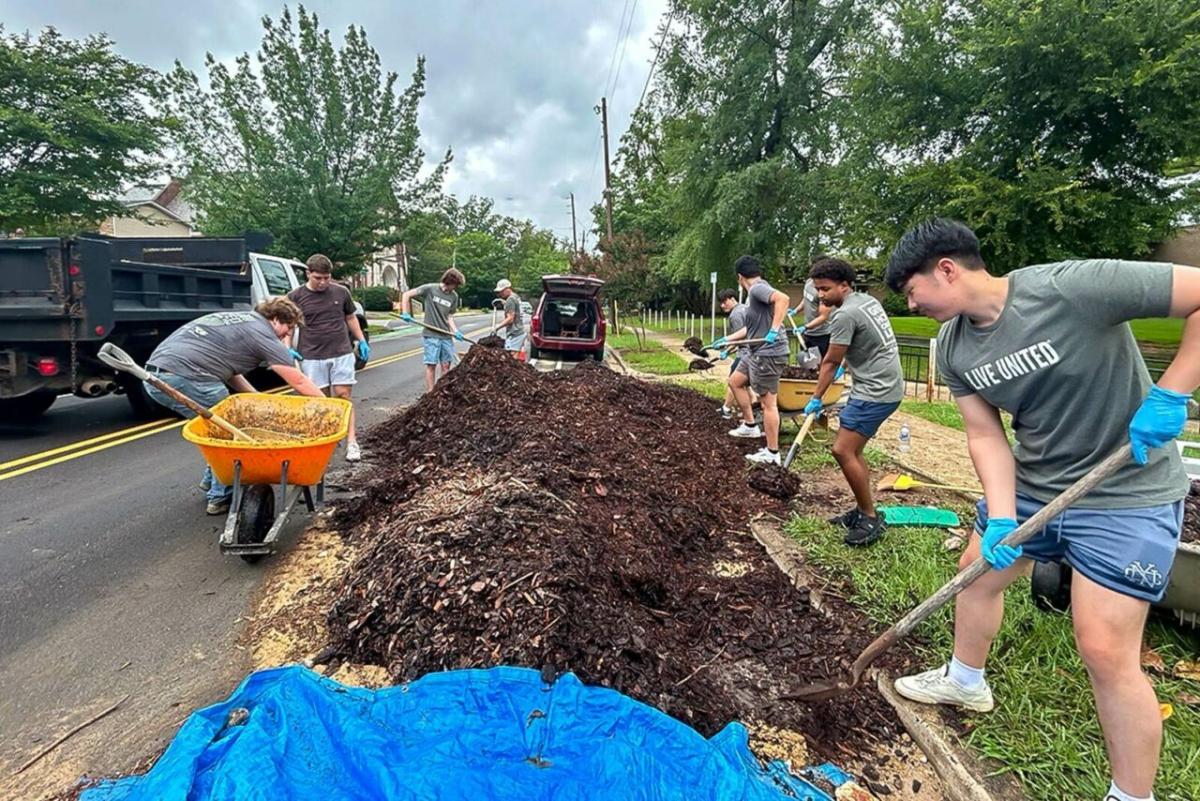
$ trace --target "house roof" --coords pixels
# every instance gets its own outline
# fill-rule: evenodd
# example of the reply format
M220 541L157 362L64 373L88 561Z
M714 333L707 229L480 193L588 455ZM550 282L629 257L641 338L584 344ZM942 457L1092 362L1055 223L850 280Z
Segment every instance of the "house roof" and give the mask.
M153 187L140 186L130 188L118 198L119 202L128 207L148 205L156 208L171 217L189 225L194 225L195 213L193 208L184 197L182 183L179 179L173 178L163 186Z

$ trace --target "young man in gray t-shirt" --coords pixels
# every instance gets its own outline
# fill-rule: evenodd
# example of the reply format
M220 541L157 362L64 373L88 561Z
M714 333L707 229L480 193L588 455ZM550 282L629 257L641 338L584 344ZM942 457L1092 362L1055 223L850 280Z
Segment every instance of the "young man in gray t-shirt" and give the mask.
M505 328L505 350L513 355L513 357L519 359L525 344L526 334L520 296L513 290L511 282L507 279L500 279L497 284L495 291L503 302L504 317L496 329Z
M459 308L460 300L456 290L466 283L462 273L454 267L444 272L439 283L427 283L406 291L401 297L402 319L410 323L417 323L411 313L411 304L414 299L422 301L425 329L422 339L426 390L431 392L438 378L437 371L440 364L442 376L448 372L454 359L454 341L464 341L464 336L458 328L453 315Z
M888 285L907 296L909 307L944 323L938 338L938 366L962 413L970 453L984 490L971 543L959 563L962 568L981 556L994 567L956 598L954 653L949 665L896 681L896 690L910 699L989 711L995 702L984 678L984 663L1002 622L1004 589L1027 571L1029 560L1068 563L1073 569L1071 608L1077 645L1090 677L1112 769L1111 800L1151 798L1162 738L1162 723L1155 692L1142 671L1139 657L1149 605L1164 595L1180 534L1187 479L1172 441L1185 425L1188 399L1200 383L1200 269L1163 263L1092 260L1036 265L997 278L987 273L974 232L954 220L932 220L906 233L892 254L886 273ZM1002 545L1003 538L1109 455L1130 444L1134 459L1020 547ZM1189 319L1177 357L1153 385L1127 321L1137 318L1170 316ZM1011 412L1017 445L1010 448L998 410Z
M731 364L725 399L718 412L725 419L732 419L734 408L740 408L744 419L753 420L752 403L748 392L749 370L749 363L746 357L749 353L749 346L737 347L737 355ZM746 304L738 302L737 295L732 289L723 289L718 294L718 306L728 317L727 331L734 332L745 326Z
M847 529L844 541L847 545L866 546L878 540L886 531L886 521L875 510L869 468L864 455L865 446L885 420L898 408L904 392L904 379L896 340L885 311L874 297L852 290L856 275L853 266L840 259L823 257L812 264L810 275L822 302L833 309L829 319L830 342L820 366L820 373L813 396L805 408L805 414L820 413L824 394L835 379L838 367L844 360L853 380L849 400L839 416L839 428L833 447L833 453L855 497L856 506L830 521Z

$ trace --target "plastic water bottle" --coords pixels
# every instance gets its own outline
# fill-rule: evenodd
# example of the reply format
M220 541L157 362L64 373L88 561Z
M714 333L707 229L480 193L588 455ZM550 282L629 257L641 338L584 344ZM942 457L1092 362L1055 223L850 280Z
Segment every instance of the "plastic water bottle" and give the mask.
M900 452L905 453L909 452L911 448L911 433L908 426L905 422L901 427L898 435Z

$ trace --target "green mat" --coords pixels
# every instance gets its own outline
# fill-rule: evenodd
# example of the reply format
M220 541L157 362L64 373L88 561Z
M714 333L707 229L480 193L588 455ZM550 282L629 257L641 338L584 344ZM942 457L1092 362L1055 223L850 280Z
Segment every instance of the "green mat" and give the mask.
M959 516L954 511L928 506L881 506L877 508L883 515L888 525L895 526L921 526L950 528L960 526Z

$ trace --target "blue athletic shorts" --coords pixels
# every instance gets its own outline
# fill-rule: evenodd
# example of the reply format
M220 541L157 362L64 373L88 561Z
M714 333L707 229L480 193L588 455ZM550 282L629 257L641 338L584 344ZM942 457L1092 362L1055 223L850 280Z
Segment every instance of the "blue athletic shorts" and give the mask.
M882 423L899 408L899 402L885 403L852 398L839 415L839 424L841 428L849 429L869 438L874 436Z
M1047 527L1023 544L1023 556L1042 562L1065 562L1092 581L1121 594L1151 602L1159 602L1164 595L1182 530L1183 504L1181 500L1173 503L1144 507L1113 509L1070 508L1052 520ZM1025 522L1046 504L1024 494L1017 493L1017 521ZM981 499L977 504L975 531L982 536L987 520L986 502Z
M454 358L454 340L447 337L434 337L426 336L422 338L423 344L423 364L428 365L445 364L452 363Z

